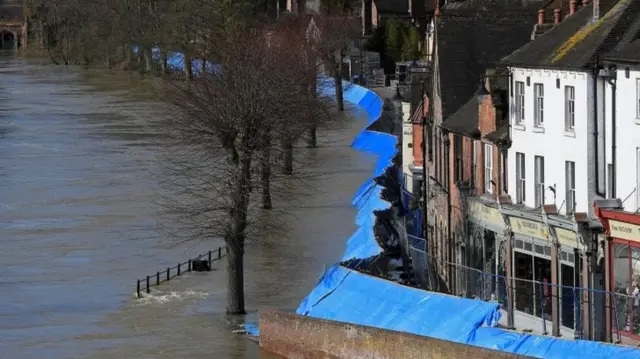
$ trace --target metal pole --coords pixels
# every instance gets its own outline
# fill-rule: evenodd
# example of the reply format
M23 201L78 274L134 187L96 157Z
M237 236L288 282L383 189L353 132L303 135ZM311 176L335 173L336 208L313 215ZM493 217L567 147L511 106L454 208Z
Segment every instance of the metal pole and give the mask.
M146 279L146 292L149 293L150 293L150 276L147 276Z
M166 280L169 281L171 279L170 274L170 267L168 267L166 273L167 273Z
M140 297L140 279L137 279L136 293L138 298Z

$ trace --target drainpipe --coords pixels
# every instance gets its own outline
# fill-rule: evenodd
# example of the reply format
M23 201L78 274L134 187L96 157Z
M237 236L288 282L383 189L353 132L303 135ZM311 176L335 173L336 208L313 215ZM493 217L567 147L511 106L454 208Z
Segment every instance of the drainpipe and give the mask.
M450 144L449 135L448 131L444 131L445 159L446 189L448 201L447 216L447 251L449 254L449 260L451 260L452 251L451 236L452 209L452 194L450 186ZM449 283L449 287L451 287L451 283ZM447 277L449 273L447 270Z
M592 74L593 82L592 86L593 104L593 119L594 129L593 134L595 159L595 175L596 185L595 192L599 193L600 184L599 181L599 170L600 172L598 157L599 149L599 145L598 136L599 138L598 119L599 116L598 111L598 81L599 67L598 59L596 58L593 69Z
M611 115L612 123L612 143L611 147L612 153L612 169L611 198L616 198L616 177L617 167L616 163L617 153L617 143L616 120L616 101L617 79L617 69L616 65L609 65L609 71L613 73L608 75L607 80L611 87L612 93Z

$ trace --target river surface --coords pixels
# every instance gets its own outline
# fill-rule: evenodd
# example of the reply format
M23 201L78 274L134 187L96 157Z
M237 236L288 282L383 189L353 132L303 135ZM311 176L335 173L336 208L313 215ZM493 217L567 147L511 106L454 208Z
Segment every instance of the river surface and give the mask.
M159 224L158 191L163 165L161 136L155 123L169 112L147 91L148 86L131 74L96 72L39 64L3 52L0 56L0 359L114 358L273 358L244 337L232 333L245 318L225 316L225 275L223 263L215 264L213 272L187 275L161 286L153 295L139 300L132 297L137 279L217 247L220 243L203 241L178 244ZM351 119L334 130L323 131L318 150L299 149L301 154L322 164L324 175L308 183L312 191L295 210L295 215L287 215L287 236L266 236L251 241L246 254L246 296L250 318L261 308L294 310L315 284L326 264L336 262L344 251L345 242L355 228L350 198L373 169L373 159L349 148L350 141L365 122ZM289 207L282 200L275 205L280 209Z

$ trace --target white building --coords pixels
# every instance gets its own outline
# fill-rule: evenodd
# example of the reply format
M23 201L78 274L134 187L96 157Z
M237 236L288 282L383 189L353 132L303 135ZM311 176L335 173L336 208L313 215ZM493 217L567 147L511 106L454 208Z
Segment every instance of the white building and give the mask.
M624 211L633 212L640 210L640 41L636 41L605 56L607 70L606 74L612 77L607 83L605 108L606 112L606 143L611 145L607 147L608 178L608 198L620 198L623 202Z
M636 12L633 0L622 0L614 7L615 3L583 6L551 29L505 59L511 71L510 100L510 117L512 146L508 154L508 189L513 201L535 209L546 204L555 204L562 214L569 215L579 212L586 212L593 216L593 200L612 197L610 180L613 176L611 130L611 92L607 72L598 60L622 39L636 37L621 35L637 31L625 17ZM634 112L623 116L635 116L636 105L628 105L635 100L636 87L629 87L624 96L630 96L623 106L618 100L618 111ZM629 178L615 177L620 186L628 186ZM617 132L629 130L621 137L632 136L631 128L621 129ZM634 151L624 148L625 156L636 156ZM593 70L595 65L601 68L599 72ZM623 196L622 191L617 191L616 196Z

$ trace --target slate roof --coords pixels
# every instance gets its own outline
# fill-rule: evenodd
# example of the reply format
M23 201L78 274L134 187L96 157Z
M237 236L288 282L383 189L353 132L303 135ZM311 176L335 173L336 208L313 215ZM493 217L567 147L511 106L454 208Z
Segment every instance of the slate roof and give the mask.
M478 100L476 96L472 96L467 102L445 121L441 125L442 128L450 132L473 138L477 138L480 136L480 132L478 128L479 106Z
M409 4L407 0L374 0L378 13L389 14L389 13L394 14L409 14Z
M640 22L638 18L640 11L640 2L636 0L600 0L600 19L593 22L593 3L581 8L573 15L568 17L561 23L505 58L504 63L514 66L541 68L553 68L581 70L591 68L596 58L605 54L620 45L633 41L640 29Z
M528 42L534 25L537 21L537 10L546 4L549 0L467 0L462 2L448 2L442 9L437 28L439 72L443 119L446 119L467 103L474 94L486 69L498 67L502 58L519 48Z
M610 52L604 56L605 60L620 62L640 63L640 40L637 40L631 43L626 44Z

